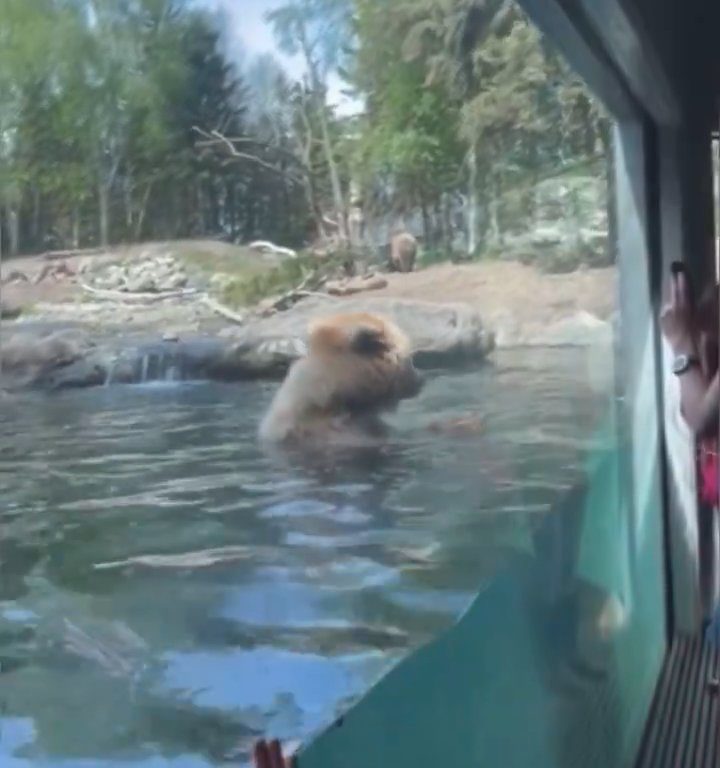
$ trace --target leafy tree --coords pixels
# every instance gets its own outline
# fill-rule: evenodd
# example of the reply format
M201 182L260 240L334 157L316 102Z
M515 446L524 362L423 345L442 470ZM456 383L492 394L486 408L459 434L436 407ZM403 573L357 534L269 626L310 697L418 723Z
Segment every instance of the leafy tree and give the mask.
M358 51L352 82L367 95L367 113L364 134L359 144L356 174L372 200L385 208L392 199L392 207L401 212L418 206L421 211L425 238L430 244L436 239L429 212L440 207L443 194L455 185L462 156L457 129L460 103L440 84L427 84L424 63L404 58L398 44L405 26L405 18L389 0L358 0L357 5Z
M544 44L538 32L511 1L503 0L420 0L410 3L401 3L386 11L399 20L398 27L406 29L401 54L404 61L422 64L425 75L424 86L430 89L441 84L460 105L457 133L466 148L464 163L467 192L468 251L475 252L481 235L479 209L485 210L484 225L492 240L500 240L502 228L497 208L506 188L585 157L589 159L601 155L607 126L601 112L581 82L572 75L556 53Z
M318 123L320 143L330 179L334 212L341 240L347 241L347 208L327 101L329 75L338 70L348 52L348 46L352 6L348 0L293 0L268 13L267 18L272 26L281 49L291 55L302 55L307 72L306 80L300 93L299 107L302 112L301 116L309 130L313 122Z
M241 237L250 233L271 236L273 221L284 220L283 237L297 241L304 231L303 207L305 198L300 184L284 184L271 163L232 160L198 148L198 129L265 143L262 138L250 136L245 112L252 94L244 87L236 65L227 60L218 27L212 17L180 0L0 0L3 23L0 34L0 228L11 251L83 245L146 237L168 237L207 234Z

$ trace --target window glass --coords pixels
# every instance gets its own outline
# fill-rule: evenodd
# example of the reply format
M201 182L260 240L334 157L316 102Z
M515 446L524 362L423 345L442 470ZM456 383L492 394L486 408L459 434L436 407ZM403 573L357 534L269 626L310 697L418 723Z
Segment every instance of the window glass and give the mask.
M361 0L0 0L0 248L3 256L0 430L0 760L4 767L245 765L259 733L304 742L345 713L343 722L311 742L300 758L304 766L449 765L619 768L633 761L665 648L665 608L654 337L644 238L645 200L629 181L643 178L643 137L621 129L515 4L501 2ZM383 416L387 432L346 450L329 441L302 440L298 451L260 442L257 432L290 363L306 352L308 320L350 310L390 317L409 338L424 387ZM353 419L346 399L327 403L332 376L350 376L348 365L325 364L307 398L340 411L340 431Z

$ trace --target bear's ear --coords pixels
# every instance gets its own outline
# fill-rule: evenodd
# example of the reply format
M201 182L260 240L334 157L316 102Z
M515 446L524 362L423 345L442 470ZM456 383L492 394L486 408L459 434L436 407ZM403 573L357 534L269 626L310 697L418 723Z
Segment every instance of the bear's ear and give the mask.
M355 353L360 355L373 356L386 353L389 349L389 344L385 335L382 330L366 326L354 329L350 337L350 349Z

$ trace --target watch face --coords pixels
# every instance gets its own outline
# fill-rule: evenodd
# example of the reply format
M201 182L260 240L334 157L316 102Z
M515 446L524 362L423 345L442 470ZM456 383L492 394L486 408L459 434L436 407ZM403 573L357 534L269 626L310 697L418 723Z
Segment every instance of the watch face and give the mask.
M682 354L677 356L673 363L673 372L676 374L681 374L685 372L692 366L695 361L695 359L687 355Z
M688 360L687 355L678 355L673 362L673 373L678 374L684 372L688 366Z

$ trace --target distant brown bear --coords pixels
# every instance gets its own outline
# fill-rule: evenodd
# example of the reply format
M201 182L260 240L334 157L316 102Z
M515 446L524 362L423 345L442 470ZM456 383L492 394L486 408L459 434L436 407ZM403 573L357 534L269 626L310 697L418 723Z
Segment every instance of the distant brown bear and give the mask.
M402 232L392 237L390 247L390 260L392 268L397 272L408 273L413 271L417 254L418 246L417 239L411 234L407 232Z
M395 407L403 399L411 398L419 393L423 383L413 365L409 340L401 330L387 319L366 313L333 315L310 323L307 355L294 363L277 393L261 424L259 433L262 440L273 443L297 444L337 442L362 444L381 436L384 430L380 414Z

